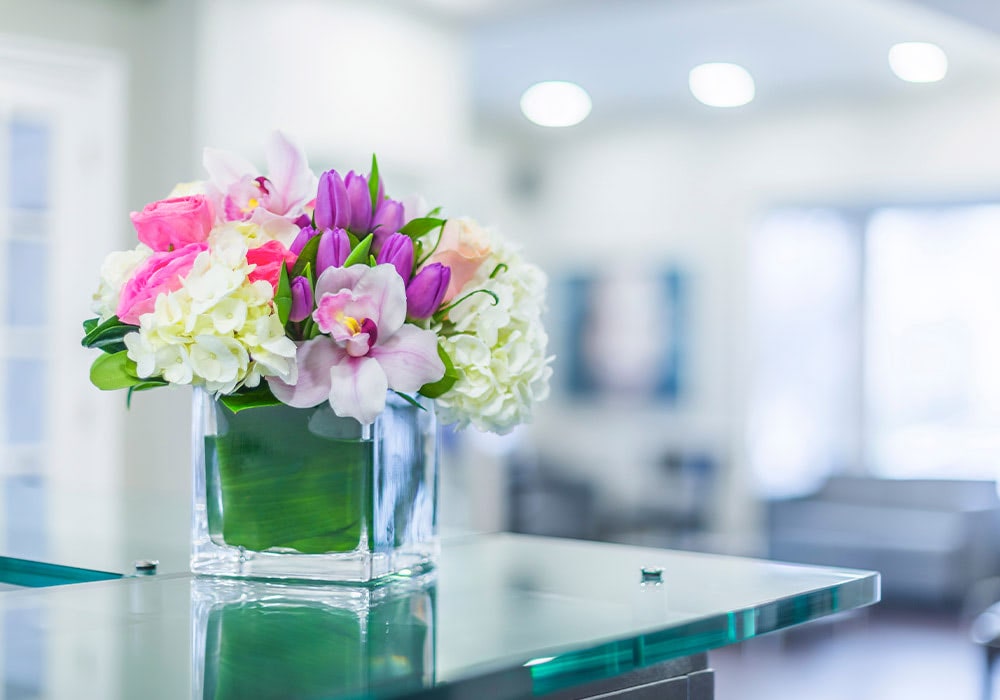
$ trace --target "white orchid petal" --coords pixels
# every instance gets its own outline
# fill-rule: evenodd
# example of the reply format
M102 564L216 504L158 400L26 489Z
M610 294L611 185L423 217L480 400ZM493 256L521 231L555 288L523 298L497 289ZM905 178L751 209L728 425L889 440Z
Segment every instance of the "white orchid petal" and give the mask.
M242 177L249 175L255 177L259 175L258 170L247 160L233 153L213 148L205 148L203 154L203 166L208 173L212 184L224 193L229 185L238 182Z
M297 381L293 386L275 377L269 377L268 381L272 392L283 404L299 408L314 407L327 399L330 393L330 367L341 361L347 354L328 338L321 336L306 342L299 346L296 356L298 371Z
M316 195L317 178L310 169L303 149L282 132L276 131L268 142L265 153L268 165L268 177L275 189L271 194L271 209L277 214L287 214L293 209L299 207Z
M276 240L280 242L288 249L301 230L291 219L278 215L267 210L262 207L256 207L249 221L259 226L266 236L260 243L261 245L269 240Z
M357 281L353 288L355 295L359 297L368 296L375 305L375 315L373 319L377 324L380 337L387 338L398 331L403 325L406 313L406 296L404 283L393 265L386 263L367 269L366 273Z
M423 385L440 380L444 376L445 368L437 349L437 337L432 331L421 329L412 325L405 325L384 342L372 348L369 354L377 360L388 377L388 387L401 392L414 392L420 389Z
M330 404L336 414L343 417L352 417L364 424L373 423L376 417L384 410L388 383L386 374L376 359L369 357L347 359L331 367L329 373L331 384L329 395Z
M324 271L317 280L314 293L317 301L325 294L336 294L345 289L352 290L365 273L371 269L365 265L354 265L347 268L331 267Z

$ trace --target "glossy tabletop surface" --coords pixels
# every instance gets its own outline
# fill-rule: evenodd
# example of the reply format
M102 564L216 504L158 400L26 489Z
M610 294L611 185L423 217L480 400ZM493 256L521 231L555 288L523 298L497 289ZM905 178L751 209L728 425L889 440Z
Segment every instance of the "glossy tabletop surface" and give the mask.
M372 588L282 585L203 578L178 573L0 592L4 686L17 697L173 698L184 697L524 697L610 676L664 660L700 652L875 602L880 592L877 573L780 564L759 560L523 536L499 534L445 538L439 568L431 575ZM643 570L662 570L662 581L643 580Z

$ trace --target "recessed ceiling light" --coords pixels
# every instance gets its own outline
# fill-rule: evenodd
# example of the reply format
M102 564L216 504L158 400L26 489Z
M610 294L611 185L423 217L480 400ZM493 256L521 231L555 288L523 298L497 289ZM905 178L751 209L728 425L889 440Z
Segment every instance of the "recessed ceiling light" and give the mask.
M896 76L907 82L924 83L939 81L945 77L948 67L948 59L943 50L935 44L923 42L904 42L892 46L888 55L889 64Z
M753 100L755 95L755 86L753 78L744 67L732 63L707 63L694 67L689 74L689 86L693 96L705 105L717 107L736 107L744 105Z
M583 88L575 83L563 81L544 81L529 87L523 94L520 100L520 107L526 118L538 125L549 127L566 127L575 125L583 121L590 113L592 106L591 98Z

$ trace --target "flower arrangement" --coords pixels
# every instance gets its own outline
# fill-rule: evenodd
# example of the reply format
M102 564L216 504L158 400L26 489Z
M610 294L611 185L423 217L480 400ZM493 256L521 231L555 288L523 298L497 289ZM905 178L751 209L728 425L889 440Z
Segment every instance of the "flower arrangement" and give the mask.
M266 176L241 157L214 149L204 151L208 180L178 185L169 197L130 215L140 244L106 256L92 308L99 316L84 322L84 346L104 350L92 365L90 379L99 389L138 391L169 385L201 385L234 411L280 403L305 409L328 401L335 414L371 424L384 408L388 390L414 402L416 394L435 400L441 421L501 433L530 418L533 403L547 397L551 358L546 356L547 336L541 322L546 279L541 270L523 259L515 246L469 219L445 219L439 212L387 197L375 157L369 174L325 172L316 178L302 150L282 133L275 133L268 144Z

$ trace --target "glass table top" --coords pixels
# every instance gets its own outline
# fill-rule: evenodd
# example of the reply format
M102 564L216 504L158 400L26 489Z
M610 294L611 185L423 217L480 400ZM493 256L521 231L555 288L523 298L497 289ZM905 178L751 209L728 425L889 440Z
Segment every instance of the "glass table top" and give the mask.
M493 697L519 697L551 691L718 647L876 602L880 593L877 573L791 565L748 559L505 534L445 538L439 569L435 573L374 588L285 585L200 578L178 573L0 593L4 685L28 697L172 698L277 697L481 697L484 681ZM662 570L662 581L643 580L643 570Z

